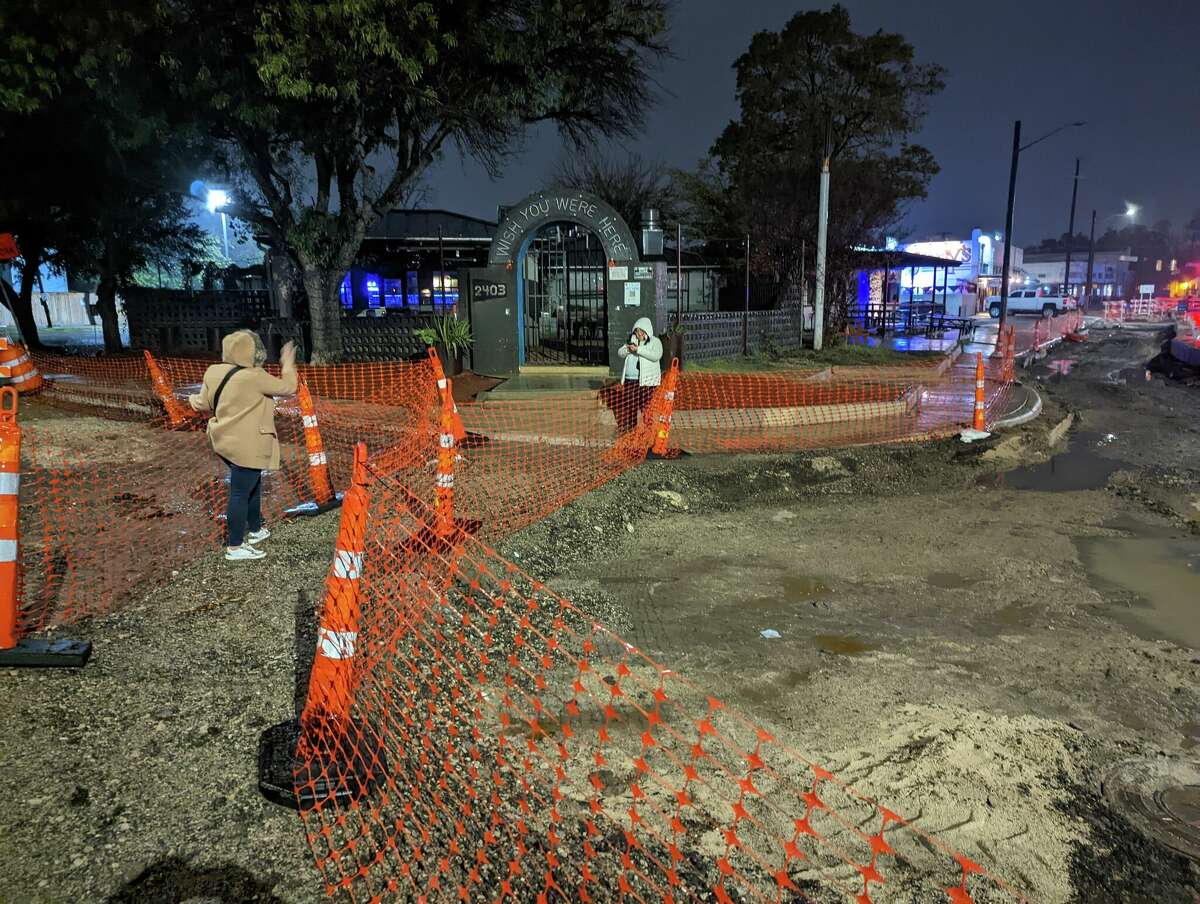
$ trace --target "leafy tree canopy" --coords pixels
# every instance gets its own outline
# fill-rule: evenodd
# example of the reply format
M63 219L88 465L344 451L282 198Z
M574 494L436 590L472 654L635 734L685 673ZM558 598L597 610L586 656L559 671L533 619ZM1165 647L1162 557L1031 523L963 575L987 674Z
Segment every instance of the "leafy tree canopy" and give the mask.
M309 299L315 359L334 360L341 353L338 284L352 263L370 226L406 195L449 143L496 171L528 123L553 122L572 140L631 132L643 105L647 66L664 50L659 37L665 26L666 0L595 0L584 5L553 0L317 0L303 3L292 0L160 0L153 34L137 51L160 65L174 95L178 113L224 143L223 171L234 198L229 212L251 223L300 270Z
M699 170L682 178L694 224L711 235L750 234L753 269L785 287L802 277L801 251L806 245L810 262L817 232L818 176L827 141L832 170L829 267L834 271L845 265L853 245L880 242L885 231L895 224L907 202L924 197L930 180L938 168L929 151L909 140L924 118L927 100L943 88L941 66L916 63L912 46L900 35L880 32L865 35L854 32L847 9L837 4L828 11L800 12L780 32L759 32L735 65L740 116L726 127ZM826 322L838 328L836 313Z
M142 0L97 5L83 0L31 0L24 4L5 4L6 54L0 69L13 76L6 93L0 95L0 165L8 176L0 189L0 228L16 232L22 248L25 277L15 313L28 342L37 345L37 332L29 308L28 287L43 262L68 271L72 276L95 279L108 348L120 347L115 294L133 281L135 271L152 263L169 263L191 252L200 232L189 220L183 199L189 177L208 153L197 133L169 120L162 96L154 94L156 68L147 68L131 51L152 22L152 6Z

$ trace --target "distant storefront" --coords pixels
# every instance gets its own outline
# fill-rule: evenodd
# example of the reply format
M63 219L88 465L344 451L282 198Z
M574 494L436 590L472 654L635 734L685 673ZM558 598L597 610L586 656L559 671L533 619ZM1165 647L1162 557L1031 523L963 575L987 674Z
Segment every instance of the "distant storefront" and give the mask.
M1121 251L1095 251L1092 276L1093 297L1108 299L1129 299L1136 295L1138 258L1125 249ZM1025 257L1026 271L1039 284L1061 291L1066 281L1066 256L1064 251L1042 253L1028 253ZM1087 280L1088 248L1073 250L1070 268L1069 293L1077 298L1085 291Z

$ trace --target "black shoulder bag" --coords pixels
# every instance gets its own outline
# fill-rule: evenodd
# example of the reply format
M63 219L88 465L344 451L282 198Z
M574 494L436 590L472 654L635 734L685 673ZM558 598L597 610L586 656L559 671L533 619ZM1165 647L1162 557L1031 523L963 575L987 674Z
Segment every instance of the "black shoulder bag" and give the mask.
M221 380L213 396L212 413L213 417L217 416L220 397L231 377L244 368L238 365L234 365Z

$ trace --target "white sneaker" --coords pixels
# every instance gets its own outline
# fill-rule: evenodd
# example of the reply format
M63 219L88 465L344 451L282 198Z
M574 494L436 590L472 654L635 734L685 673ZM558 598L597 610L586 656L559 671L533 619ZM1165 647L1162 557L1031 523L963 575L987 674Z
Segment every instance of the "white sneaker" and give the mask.
M257 531L251 532L246 535L246 542L252 545L256 545L263 542L271 537L271 532L265 527Z
M248 561L261 559L266 557L265 551L257 549L244 543L241 547L227 547L225 557L226 561Z

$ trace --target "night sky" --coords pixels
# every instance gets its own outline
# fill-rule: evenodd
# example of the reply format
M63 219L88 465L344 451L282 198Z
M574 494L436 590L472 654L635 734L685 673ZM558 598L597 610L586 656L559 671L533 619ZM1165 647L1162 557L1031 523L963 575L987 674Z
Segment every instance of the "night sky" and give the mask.
M1066 231L1075 156L1083 159L1077 231L1085 231L1093 206L1102 218L1124 210L1125 200L1142 206L1138 221L1149 224L1166 217L1179 227L1200 205L1200 0L1054 0L969 3L852 0L846 2L856 31L898 31L914 44L919 62L938 62L947 69L946 90L934 99L918 140L930 148L941 167L926 201L909 209L900 238L913 239L963 234L973 226L1002 230L1014 118L1022 120L1023 144L1068 121L1086 120L1086 127L1061 133L1022 154L1014 232L1016 244L1027 246ZM630 144L630 149L673 166L690 166L703 155L735 112L733 63L755 31L780 28L803 5L785 0L678 0L669 40L676 58L665 63L658 74L663 96L648 112L644 139ZM497 182L453 152L429 175L426 205L494 218L497 203L511 202L541 186L563 148L552 128L530 132L521 151Z

